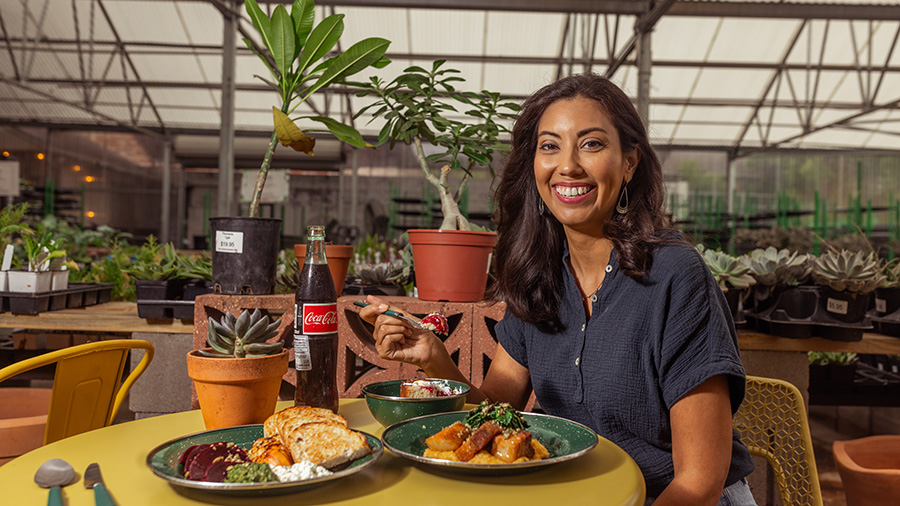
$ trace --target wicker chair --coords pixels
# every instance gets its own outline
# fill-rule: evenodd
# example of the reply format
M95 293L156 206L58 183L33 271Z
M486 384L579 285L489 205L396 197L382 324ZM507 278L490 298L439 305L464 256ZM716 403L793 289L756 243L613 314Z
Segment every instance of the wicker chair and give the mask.
M782 504L786 506L799 506L803 505L822 506L822 498L804 401L798 389L792 384L779 380L748 376L746 395L743 403L734 417L734 428L738 430L743 441L753 455L764 458L771 468L778 486Z

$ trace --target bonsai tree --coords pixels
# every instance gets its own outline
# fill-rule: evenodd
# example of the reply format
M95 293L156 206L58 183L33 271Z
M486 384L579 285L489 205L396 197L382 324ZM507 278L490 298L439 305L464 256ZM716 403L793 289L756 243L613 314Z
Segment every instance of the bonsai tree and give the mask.
M487 167L493 176L492 162L494 153L506 154L510 145L502 143L500 137L510 132L504 123L513 120L520 106L512 100L501 98L498 93L483 91L479 94L468 92L458 93L453 83L464 82L457 69L443 68L444 60L436 60L429 71L419 66L408 67L402 74L388 84L374 76L357 95L374 97L374 102L361 109L355 118L370 110L373 118L383 118L385 123L379 134L377 146L389 141L391 149L399 142L414 146L419 164L426 178L438 190L443 216L440 230L471 230L471 226L459 209L458 204L476 167ZM449 179L451 172L458 169L463 172L454 188ZM425 153L425 142L438 147L440 152L430 155ZM452 116L467 116L471 121L465 122Z
M390 42L380 38L368 38L358 42L337 56L326 58L335 47L343 32L343 14L331 15L315 26L315 8L313 0L294 0L290 12L282 5L276 5L270 19L254 0L245 0L246 11L261 39L265 50L249 39L244 39L245 44L260 58L269 72L271 79L256 76L276 91L281 101L281 107L273 107L274 129L259 171L249 211L250 218L258 216L259 201L277 142L312 156L315 140L306 134L317 130L301 130L294 122L297 118L319 122L339 139L356 147L369 146L356 129L328 117L316 116L300 116L292 119L289 115L299 106L308 100L313 93L371 66L381 68L390 62L383 56Z

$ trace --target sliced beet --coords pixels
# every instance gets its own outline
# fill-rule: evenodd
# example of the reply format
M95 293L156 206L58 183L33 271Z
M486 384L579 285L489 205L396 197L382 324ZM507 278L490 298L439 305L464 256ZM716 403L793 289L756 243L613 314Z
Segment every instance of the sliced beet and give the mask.
M247 461L247 456L246 451L234 444L229 442L218 442L213 444L202 445L189 456L187 461L187 478L196 481L222 481L224 478L224 473L221 479L215 480L211 480L207 478L210 474L210 471L217 462L226 461L228 466ZM217 470L213 475L217 475Z
M181 455L179 459L179 464L183 465L184 467L188 467L191 454L204 445L193 445L186 449Z
M203 481L214 482L223 482L227 474L228 468L239 463L223 459L223 460L218 460L208 467Z

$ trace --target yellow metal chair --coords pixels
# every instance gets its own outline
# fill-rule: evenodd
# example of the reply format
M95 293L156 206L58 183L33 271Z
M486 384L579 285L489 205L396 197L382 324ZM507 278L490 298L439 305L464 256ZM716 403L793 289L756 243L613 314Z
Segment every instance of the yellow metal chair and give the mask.
M748 376L745 400L733 418L734 428L738 430L744 443L753 455L764 458L771 468L778 486L783 506L799 506L803 505L822 506L822 498L804 401L799 390L793 385L784 381L760 377Z
M131 386L146 369L154 356L154 346L147 341L125 339L95 342L55 351L16 363L0 370L0 382L36 368L57 363L43 443L48 444L64 438L111 424ZM142 349L146 352L137 367L122 381L128 350Z

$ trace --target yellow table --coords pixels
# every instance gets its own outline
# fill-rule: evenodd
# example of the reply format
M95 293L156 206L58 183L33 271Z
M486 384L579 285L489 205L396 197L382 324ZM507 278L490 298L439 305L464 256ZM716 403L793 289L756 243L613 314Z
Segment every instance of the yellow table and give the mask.
M643 505L645 495L643 478L635 462L622 450L602 437L596 449L579 458L520 475L497 477L483 477L426 472L420 465L386 451L375 465L358 474L292 495L240 498L191 492L181 495L164 480L154 475L144 463L148 452L159 444L174 438L205 430L199 411L189 411L129 422L81 434L35 450L0 467L0 483L4 484L0 503L14 505L46 504L48 491L37 486L33 480L34 473L43 462L52 458L64 458L76 469L78 481L64 488L62 494L67 506L94 505L93 492L83 487L83 472L91 462L99 463L108 490L119 506L199 504L286 505L341 504L375 506L427 505L548 504L610 506ZM372 418L363 399L341 399L340 411L352 427L380 437L383 428ZM291 402L281 402L278 409L290 406Z

